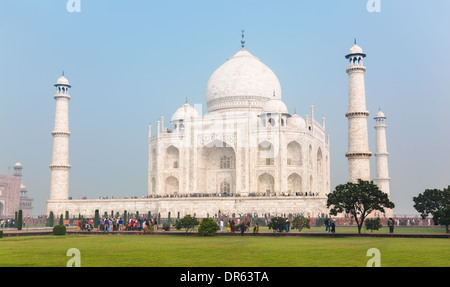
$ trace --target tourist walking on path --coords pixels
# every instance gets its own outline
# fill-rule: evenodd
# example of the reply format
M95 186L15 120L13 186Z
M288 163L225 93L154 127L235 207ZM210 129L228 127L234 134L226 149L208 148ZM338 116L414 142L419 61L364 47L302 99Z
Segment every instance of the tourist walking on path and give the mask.
M118 223L119 227L119 231L121 232L123 228L123 219L121 218L119 218Z
M390 233L393 233L394 229L394 222L392 218L389 218L388 222L389 230Z
M334 233L335 233L335 219L333 219L331 223L331 232Z
M257 235L259 232L259 225L260 224L256 223L253 230L253 233Z
M246 227L244 223L241 223L240 227L241 235L242 237L244 234L244 230L245 232Z
M330 223L330 222L328 218L325 219L326 232L329 232L330 230L330 225L329 227Z

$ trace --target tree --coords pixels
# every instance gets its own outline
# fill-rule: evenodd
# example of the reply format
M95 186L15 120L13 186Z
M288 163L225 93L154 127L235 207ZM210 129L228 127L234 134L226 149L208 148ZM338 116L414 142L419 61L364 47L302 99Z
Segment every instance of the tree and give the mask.
M23 214L22 210L19 210L17 218L16 225L17 230L22 230L23 222Z
M47 226L49 227L53 227L54 225L54 215L53 211L50 211L49 216L47 222Z
M123 218L123 222L124 226L127 226L128 220L127 216L128 216L126 209L124 212Z
M198 229L198 233L199 235L208 236L214 236L219 229L220 229L217 223L211 218L203 218L199 225Z
M282 232L286 230L286 219L285 219L281 217L273 217L268 225L269 229L272 229L277 232Z
M97 209L95 210L94 219L94 228L98 228L99 214L99 210Z
M388 195L380 190L372 181L364 181L359 178L358 183L349 182L345 184L338 185L332 193L328 194L327 205L328 208L332 207L330 210L330 214L335 216L339 213L345 212L354 218L358 227L358 233L360 234L364 221L368 215L375 211L379 211L384 213L386 208L391 209L395 207L394 203L390 201Z
M292 228L294 229L298 229L300 233L302 229L305 228L310 229L310 219L308 219L302 216L297 216L299 217L295 217L292 222Z
M185 234L186 234L190 231L188 230L192 230L196 227L195 226L199 224L198 220L190 215L187 215L183 217L183 218L176 221L175 226L176 229L179 230L182 228L186 229L185 230Z
M428 189L424 191L424 193L420 194L416 197L413 197L414 207L417 211L421 213L421 216L424 220L430 213L433 217L433 221L435 225L446 225L446 232L450 233L449 229L450 221L450 186L442 190L436 189Z
M63 215L61 214L60 213L59 225L64 225Z

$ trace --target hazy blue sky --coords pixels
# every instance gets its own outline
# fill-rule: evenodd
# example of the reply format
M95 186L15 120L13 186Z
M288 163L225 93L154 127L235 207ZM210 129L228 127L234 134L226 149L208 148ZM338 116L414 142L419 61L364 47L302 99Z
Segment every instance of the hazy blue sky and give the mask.
M72 166L70 177L70 194L73 198L107 196L144 196L147 192L148 124L155 125L162 114L168 119L188 96L190 104L205 104L206 84L212 72L240 49L241 28L246 30L247 49L265 63L277 74L282 86L282 97L292 113L294 109L302 116L310 113L310 106L314 105L317 120L326 117L331 140L331 187L347 182L347 118L347 61L345 57L355 38L366 53L366 89L371 151L375 152L374 114L381 108L387 116L387 134L391 183L391 197L396 205L395 213L414 213L412 198L427 188L443 188L450 184L450 99L449 95L450 75L450 1L380 0L381 12L370 13L366 7L368 0L323 1L277 0L208 0L132 1L80 0L82 12L68 13L65 0L0 0L0 174L8 174L8 167L19 161L24 165L23 180L34 200L34 214L44 214L49 191L54 109L54 85L63 70L72 85L70 107L70 162ZM372 158L372 175L375 176L375 158Z

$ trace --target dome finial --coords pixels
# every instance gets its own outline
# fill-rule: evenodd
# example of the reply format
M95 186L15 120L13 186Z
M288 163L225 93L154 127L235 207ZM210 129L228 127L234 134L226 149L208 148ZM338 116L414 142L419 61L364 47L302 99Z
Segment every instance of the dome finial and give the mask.
M354 40L354 43L356 46L357 42L356 37Z
M242 36L241 45L242 48L245 48L245 33L244 35L245 31L244 29L240 32L242 32Z

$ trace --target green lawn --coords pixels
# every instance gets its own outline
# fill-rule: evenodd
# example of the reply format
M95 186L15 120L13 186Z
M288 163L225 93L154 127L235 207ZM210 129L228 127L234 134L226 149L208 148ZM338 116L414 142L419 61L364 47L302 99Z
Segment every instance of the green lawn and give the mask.
M305 266L309 267L320 266L349 266L364 267L369 259L366 255L368 249L375 248L381 250L381 267L396 266L450 266L450 243L449 239L399 238L353 238L289 237L221 237L175 236L89 235L69 235L61 236L12 237L0 239L0 266L65 266L70 257L65 256L69 248L79 248L81 255L81 267L96 266L123 266L200 267L204 266L217 267L290 267Z

